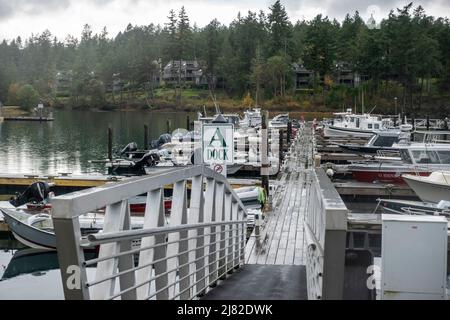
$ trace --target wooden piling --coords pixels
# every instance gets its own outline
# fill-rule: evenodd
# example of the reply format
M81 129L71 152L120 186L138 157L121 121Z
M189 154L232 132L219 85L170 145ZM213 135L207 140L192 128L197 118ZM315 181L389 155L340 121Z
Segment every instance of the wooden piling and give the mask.
M167 132L168 133L170 134L171 132L171 126L169 118L166 122Z
M279 165L280 169L281 169L283 158L283 131L281 130L279 130Z
M289 120L287 126L287 145L288 145L287 147L289 148L291 142L292 134L292 122L293 121Z
M144 125L144 150L147 150L149 147L149 129L148 125Z
M108 128L108 159L111 160L113 159L112 150L113 131L113 130L110 125Z
M429 131L430 127L430 119L428 114L426 117L426 130Z
M186 128L189 132L191 129L190 116L188 115L187 114L187 118L186 122L187 120L186 126Z

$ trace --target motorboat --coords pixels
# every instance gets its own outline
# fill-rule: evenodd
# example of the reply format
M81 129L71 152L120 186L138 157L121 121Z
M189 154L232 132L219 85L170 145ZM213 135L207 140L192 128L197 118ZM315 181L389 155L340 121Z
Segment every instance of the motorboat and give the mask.
M367 143L363 145L355 144L335 144L338 146L348 152L358 154L376 154L380 150L391 150L393 144L399 142L399 132L391 132L388 131L384 132L378 132L377 134L373 135Z
M434 203L418 201L398 199L377 199L379 205L378 206L382 208L384 213L390 214L417 215L440 215L450 217L450 201L441 201L438 203Z
M234 190L246 209L250 209L261 208L263 207L266 201L266 196L263 188L259 187L241 187L243 188L238 188L234 189Z
M380 131L388 130L393 128L393 121L389 118L384 119L380 116L368 114L355 114L350 111L352 110L348 108L347 112L334 113L334 118L329 123L325 123L323 131L325 137L344 137L348 136L353 137L364 137L369 138Z
M450 201L450 172L442 171L434 171L429 176L425 177L408 174L401 175L403 179L423 202L428 202L437 203L443 200L446 201Z
M253 109L244 111L244 117L239 123L241 127L246 128L252 128L261 126L262 120L261 108L254 108Z
M47 250L56 250L56 237L53 228L53 222L49 211L36 214L32 214L20 209L14 210L1 208L0 210L3 214L4 219L15 238L23 244L31 248ZM88 213L79 217L80 229L83 238L91 234L101 232L104 225L104 215L100 213ZM131 229L139 229L143 227L143 217L131 217Z
M398 129L386 130L382 131L378 131L371 137L367 143L363 145L357 144L335 144L346 151L351 153L362 154L376 154L378 151L383 150L390 152L395 152L398 150L392 146L396 144L400 144L409 143L411 139L411 132L412 127L409 125L403 125Z
M269 126L267 126L271 129L272 128L287 128L290 118L288 113L284 113L286 114L281 114L276 116L270 121L269 122Z
M50 208L39 213L31 212L21 208L17 209L4 208L0 208L4 221L8 224L9 228L16 239L27 247L45 250L56 250L56 238L53 227L53 222ZM102 232L104 225L104 209L98 210L100 211L87 213L78 217L82 237L86 237L90 234ZM246 188L236 189L236 193L247 208L256 209L260 208L264 205L266 198L262 189L258 187L250 187ZM130 225L131 229L139 229L143 228L146 203L146 196L138 196L128 200L131 209L134 205L134 210L139 214L130 216ZM164 202L166 211L166 223L169 224L169 213L172 204L170 199L166 198Z
M161 160L161 156L158 150L150 150L144 154L141 158L137 159L114 159L106 162L106 167L110 174L145 174L145 167L153 167L157 165Z
M419 176L428 176L434 171L450 171L450 144L432 143L434 144L420 143L413 142L405 145L395 143L392 147L398 149L399 155L401 160L383 160L355 162L348 166L348 171L352 172L353 176L357 181L366 182L372 182L379 181L379 182L404 184L405 182L401 175L408 174Z

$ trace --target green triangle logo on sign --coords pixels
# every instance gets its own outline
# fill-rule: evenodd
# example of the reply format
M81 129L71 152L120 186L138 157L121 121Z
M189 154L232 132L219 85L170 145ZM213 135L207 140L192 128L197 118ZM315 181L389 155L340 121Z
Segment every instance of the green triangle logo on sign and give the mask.
M214 142L219 141L221 145L221 147L226 148L227 146L226 142L219 128L217 128L215 134L213 135L209 144L209 146L212 146Z

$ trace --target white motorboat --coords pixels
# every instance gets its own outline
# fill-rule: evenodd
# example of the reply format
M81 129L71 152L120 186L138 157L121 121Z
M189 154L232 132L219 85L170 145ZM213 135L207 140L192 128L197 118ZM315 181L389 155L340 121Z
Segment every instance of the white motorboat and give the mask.
M53 230L53 223L51 215L47 212L42 212L38 214L30 214L22 210L17 210L5 209L1 209L5 220L14 236L18 241L27 246L34 249L55 250L56 248L56 237ZM83 236L94 233L101 232L104 224L104 215L96 213L88 213L79 217L80 228ZM131 229L138 229L143 227L143 217L131 217Z
M324 125L324 137L343 137L347 136L354 137L363 137L370 138L379 131L388 130L393 130L393 122L390 118L384 119L382 117L369 114L353 114L350 109L346 111L348 112L334 113L334 119Z
M428 177L424 176L419 176L407 174L402 175L403 180L413 189L416 194L422 201L427 202L438 203L443 200L446 201L450 201L450 172L446 171L436 171L431 173Z
M270 121L269 122L269 128L287 128L288 123L290 119L288 113L284 114L281 114L276 116Z
M239 123L241 127L246 128L252 128L261 126L262 120L261 109L259 108L255 108L253 109L244 111L244 117Z
M401 143L392 145L392 148L397 149L399 153L400 159L396 158L392 159L384 159L373 161L352 162L348 167L348 171L352 172L355 179L362 182L372 182L376 181L390 183L406 183L402 175L424 176L428 176L435 171L450 171L450 144L444 143L434 143L430 144L424 143L417 143L399 144Z

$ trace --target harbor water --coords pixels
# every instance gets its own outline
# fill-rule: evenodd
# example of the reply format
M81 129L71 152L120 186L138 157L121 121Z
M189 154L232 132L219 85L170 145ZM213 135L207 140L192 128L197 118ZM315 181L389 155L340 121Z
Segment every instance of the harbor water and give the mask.
M88 161L93 160L98 160L107 158L107 132L109 125L113 130L113 149L118 150L130 142L135 141L141 149L144 142L144 125L149 126L149 140L156 139L163 133L167 133L167 122L169 121L171 131L180 128L186 128L188 115L191 121L195 120L196 115L182 112L152 112L144 111L110 112L68 111L53 111L55 122L19 122L11 121L0 123L0 174L52 174L65 173L82 174L105 173L105 166L101 164L94 164Z
M105 174L104 164L90 164L90 160L106 159L107 153L107 130L109 126L113 129L113 147L116 151L133 140L142 148L144 140L144 125L149 126L149 140L156 139L163 133L167 132L167 119L172 130L186 127L188 114L191 121L195 120L195 114L139 111L118 112L58 111L54 111L55 122L0 122L0 174L55 174L62 173L85 174ZM0 235L0 300L15 299L42 299L47 300L64 299L58 262L56 252L43 252L24 247L10 235Z

